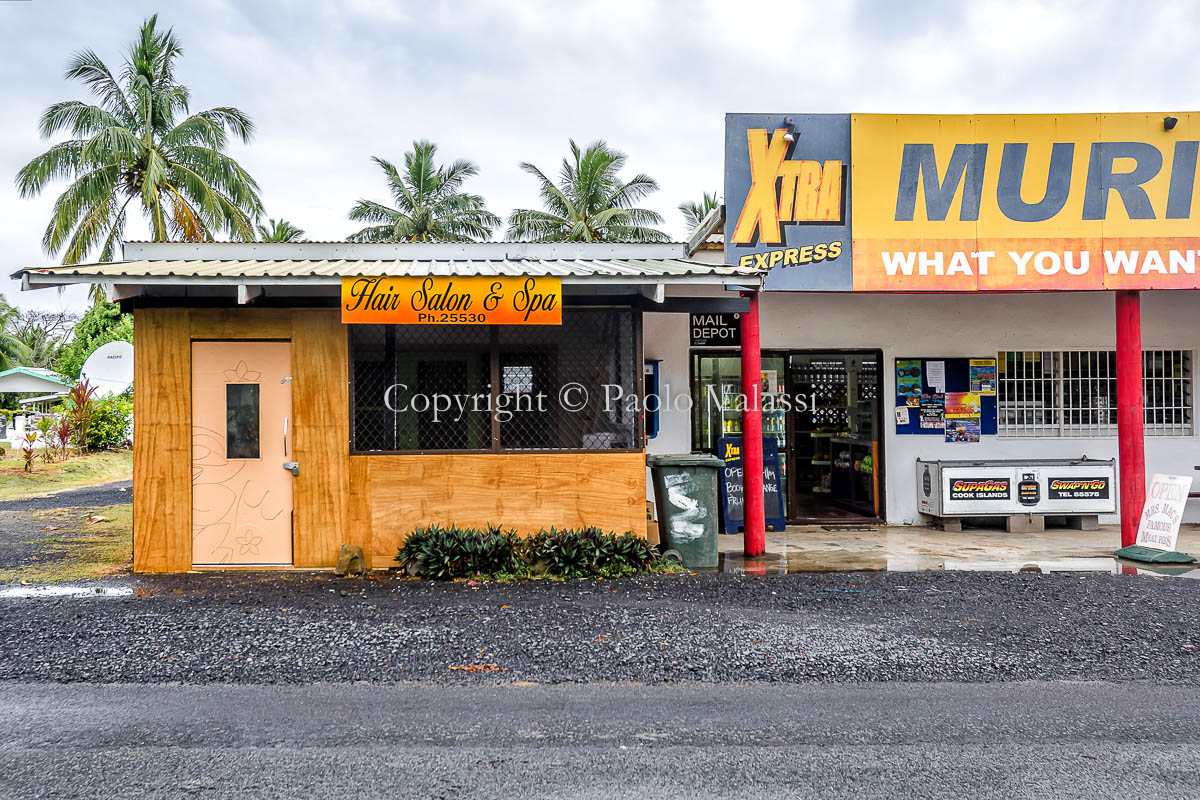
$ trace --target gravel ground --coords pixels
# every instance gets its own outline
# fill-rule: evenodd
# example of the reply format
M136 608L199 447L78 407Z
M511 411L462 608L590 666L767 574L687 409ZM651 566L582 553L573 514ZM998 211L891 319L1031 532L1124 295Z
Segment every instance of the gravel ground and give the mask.
M65 555L50 556L43 549L30 543L36 540L46 538L49 533L39 530L46 525L46 521L34 519L32 512L53 509L86 508L101 507L131 502L131 479L103 485L63 491L48 495L4 501L0 502L0 568L15 568L51 558Z
M128 597L0 599L0 680L34 681L279 683L432 681L449 683L564 682L747 682L1004 681L1034 679L1140 680L1200 685L1200 581L1092 574L923 573L809 574L753 577L711 574L649 577L616 581L541 582L509 585L434 584L398 578L337 580L327 574L216 574L126 578L137 591ZM451 668L492 664L475 672Z

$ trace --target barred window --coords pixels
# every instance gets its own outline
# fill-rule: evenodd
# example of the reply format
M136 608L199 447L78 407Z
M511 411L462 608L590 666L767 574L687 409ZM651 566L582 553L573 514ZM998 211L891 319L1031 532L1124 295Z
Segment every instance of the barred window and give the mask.
M1116 435L1116 360L1114 351L1010 351L998 353L998 436L1019 438L1066 437L1103 437ZM1192 353L1187 350L1148 350L1143 352L1143 393L1145 430L1147 435L1168 436L1189 436L1193 434Z
M423 326L349 325L352 384L351 452L359 453L458 451L619 450L639 447L641 422L638 320L630 309L572 308L564 312L562 326Z

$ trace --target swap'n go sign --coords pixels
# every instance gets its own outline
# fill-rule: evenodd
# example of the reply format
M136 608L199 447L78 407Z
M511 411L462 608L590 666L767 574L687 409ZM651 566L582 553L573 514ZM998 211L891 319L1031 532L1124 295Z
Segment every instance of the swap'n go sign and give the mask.
M341 319L346 324L465 324L560 325L562 301L561 280L556 277L424 276L343 278L341 289Z

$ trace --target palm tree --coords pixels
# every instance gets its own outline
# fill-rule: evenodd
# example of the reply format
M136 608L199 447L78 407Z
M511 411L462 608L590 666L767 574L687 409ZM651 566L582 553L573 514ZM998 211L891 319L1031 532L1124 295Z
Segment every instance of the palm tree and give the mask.
M437 148L431 141L413 142L413 149L405 154L403 173L390 162L378 157L371 158L384 171L395 208L361 198L349 213L349 219L370 224L347 238L351 242L398 242L431 241L458 242L488 240L501 219L488 211L482 197L460 191L466 179L478 174L478 167L468 160L457 160L447 166L436 166L434 160Z
M306 232L281 217L281 219L268 219L268 225L259 224L256 226L259 236L259 240L263 242L296 242L301 241Z
M6 370L18 365L27 363L30 354L29 349L14 332L15 327L20 315L18 310L9 304L4 296L0 294L0 371Z
M79 263L99 246L101 261L111 261L123 238L129 203L138 200L154 241L206 241L222 233L235 240L252 241L255 237L253 222L263 212L256 181L224 151L231 137L248 143L254 130L250 118L234 107L219 107L188 115L190 91L175 79L175 61L183 53L172 30L158 31L156 15L144 22L117 78L92 50L77 52L70 61L64 77L81 81L96 99L95 105L71 99L51 106L41 115L40 132L45 140L64 130L74 137L56 144L24 166L15 179L22 198L37 196L50 181L64 179L73 181L57 200L42 243L48 254L61 254L62 263Z
M507 239L524 241L605 241L666 242L670 237L652 226L663 224L663 218L654 211L635 207L635 203L658 189L657 181L641 173L627 181L622 181L618 174L626 164L626 155L610 148L600 139L582 150L570 139L571 157L563 160L559 175L560 185L556 185L535 165L525 162L519 164L522 170L534 176L540 184L539 194L544 210L515 209L509 217Z
M695 231L711 211L719 206L717 194L704 192L701 202L684 202L679 204L678 208L687 221L689 233Z

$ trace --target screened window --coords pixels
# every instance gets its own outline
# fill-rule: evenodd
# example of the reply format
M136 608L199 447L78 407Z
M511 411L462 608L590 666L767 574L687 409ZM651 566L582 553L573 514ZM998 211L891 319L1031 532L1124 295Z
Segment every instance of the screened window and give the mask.
M1115 353L1111 351L1010 351L998 353L998 434L1003 437L1107 437L1116 434L1116 382ZM1169 436L1190 436L1193 432L1192 353L1186 350L1151 350L1143 352L1143 394L1146 435Z
M626 309L572 309L564 313L562 326L349 326L352 369L352 451L358 453L452 451L637 449L641 424L639 352L635 313Z

